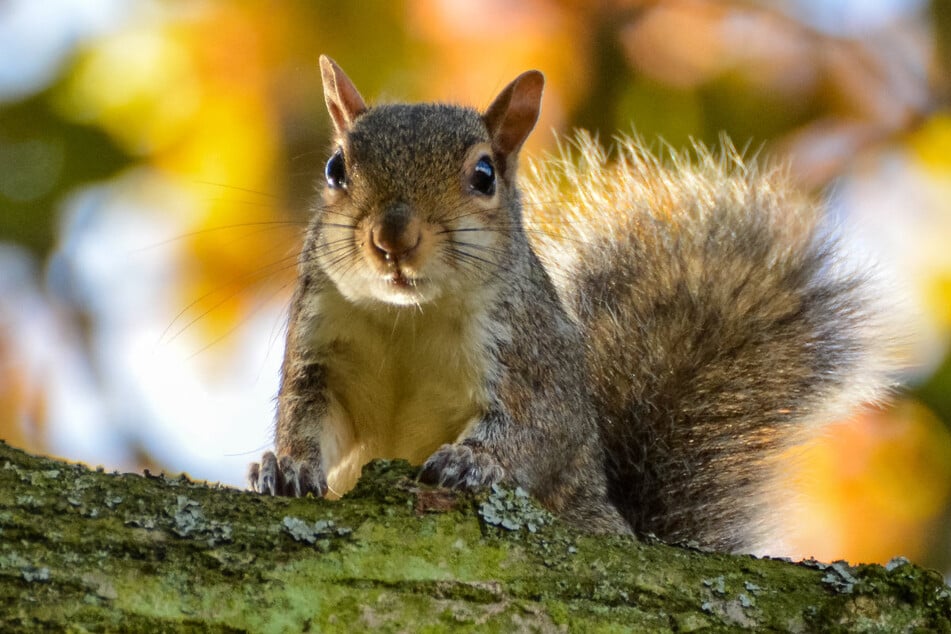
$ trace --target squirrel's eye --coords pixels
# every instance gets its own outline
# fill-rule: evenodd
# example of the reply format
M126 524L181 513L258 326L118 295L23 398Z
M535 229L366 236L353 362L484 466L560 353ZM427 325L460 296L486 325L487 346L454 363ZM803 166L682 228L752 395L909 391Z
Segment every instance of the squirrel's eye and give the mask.
M470 178L470 186L472 190L486 196L490 196L494 195L496 182L494 167L489 156L482 156L476 163Z
M346 188L347 183L346 178L346 166L341 150L338 149L327 162L325 169L325 176L328 187L332 189L337 189Z

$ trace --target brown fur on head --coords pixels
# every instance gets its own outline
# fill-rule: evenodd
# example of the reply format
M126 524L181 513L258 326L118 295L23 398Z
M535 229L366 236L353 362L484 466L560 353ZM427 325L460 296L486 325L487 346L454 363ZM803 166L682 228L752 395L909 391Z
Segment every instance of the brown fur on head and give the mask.
M472 109L439 104L367 106L355 86L335 62L321 56L325 99L335 132L335 151L327 165L327 186L316 239L318 261L343 294L354 301L376 300L398 305L426 303L444 295L457 295L467 285L481 288L509 255L513 228L519 224L514 181L518 152L537 121L544 79L538 71L525 72L508 85L482 114Z

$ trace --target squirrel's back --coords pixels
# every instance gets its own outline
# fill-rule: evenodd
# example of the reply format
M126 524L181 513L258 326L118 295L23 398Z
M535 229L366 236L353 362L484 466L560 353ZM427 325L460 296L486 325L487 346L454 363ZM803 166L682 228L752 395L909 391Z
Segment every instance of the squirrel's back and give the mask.
M824 207L797 193L781 171L748 167L729 145L716 156L700 148L692 160L675 156L667 165L651 157L636 140L622 139L612 162L597 142L582 134L575 143L575 151L530 167L522 182L526 224L567 309L585 333L587 371L597 404L609 466L609 496L638 533L653 533L670 541L689 539L728 550L756 543L763 527L762 508L775 512L783 494L769 488L778 457L817 425L845 417L858 406L878 400L892 379L896 350L877 304L876 285L866 266L851 262Z

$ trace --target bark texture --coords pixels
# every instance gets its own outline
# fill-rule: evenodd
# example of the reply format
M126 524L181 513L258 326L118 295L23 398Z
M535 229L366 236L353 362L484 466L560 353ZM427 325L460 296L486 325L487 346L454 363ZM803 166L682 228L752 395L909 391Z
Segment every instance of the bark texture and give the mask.
M498 489L476 498L418 485L406 463L371 463L357 488L341 501L270 498L178 477L106 473L30 455L0 443L0 631L251 631L255 632L450 631L541 631L630 632L767 630L801 632L951 632L951 591L938 574L900 561L888 566L800 563L719 554L619 537L593 537L570 532L518 492Z

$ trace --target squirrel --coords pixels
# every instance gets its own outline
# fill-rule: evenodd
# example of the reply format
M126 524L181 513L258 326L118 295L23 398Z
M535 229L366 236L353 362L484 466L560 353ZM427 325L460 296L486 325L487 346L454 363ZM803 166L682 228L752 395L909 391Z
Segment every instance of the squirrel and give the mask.
M504 482L522 487L554 514L589 532L647 535L719 550L753 552L770 538L777 462L816 427L882 398L893 385L894 349L870 268L849 259L823 207L796 192L783 170L751 167L726 142L720 155L698 148L699 161L676 157L669 165L651 157L635 139L620 139L614 161L591 136L579 135L572 153L530 165L526 182L517 181L518 153L539 118L544 79L540 71L526 71L505 87L484 112L446 104L382 104L369 107L337 63L322 55L320 62L326 104L335 133L322 195L306 233L290 315L278 398L276 449L249 466L251 489L273 495L339 497L355 485L363 465L375 458L403 458L421 466L422 482L469 490Z

